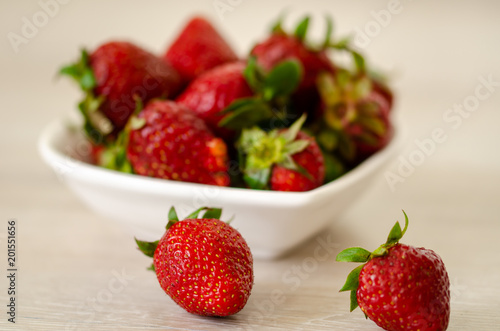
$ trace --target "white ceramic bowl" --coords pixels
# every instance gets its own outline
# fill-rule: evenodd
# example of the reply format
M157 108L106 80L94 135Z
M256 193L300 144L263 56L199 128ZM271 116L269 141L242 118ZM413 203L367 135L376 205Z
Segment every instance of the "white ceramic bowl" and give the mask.
M308 192L280 192L221 187L151 178L108 170L86 163L89 147L84 137L75 130L71 130L63 120L57 120L46 127L39 140L39 150L44 160L53 168L56 173L89 207L98 213L117 221L119 225L127 228L133 236L143 240L157 240L163 235L169 208L174 205L181 218L200 206L223 207L222 219L228 219L234 216L232 226L239 230L248 243L255 258L275 258L300 244L331 223L366 189L369 183L398 150L400 137L399 131L395 134L389 145L340 178L328 184Z

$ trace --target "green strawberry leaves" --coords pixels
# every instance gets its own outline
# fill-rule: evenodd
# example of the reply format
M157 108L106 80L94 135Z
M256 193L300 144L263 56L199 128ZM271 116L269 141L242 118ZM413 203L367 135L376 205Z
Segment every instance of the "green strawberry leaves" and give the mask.
M191 213L186 217L183 219L195 219L202 218L209 219L213 218L216 219L220 219L220 218L222 211L220 208L200 207L200 208ZM202 211L206 211L205 212L202 217L199 216Z
M166 230L167 230L176 223L179 222L179 218L176 211L174 207L172 206L169 211L168 216L168 220L169 220L166 226Z
M114 130L112 122L98 109L104 101L103 97L96 97L94 93L94 88L97 87L97 82L90 64L88 52L84 49L82 49L80 59L73 64L67 65L60 69L59 74L68 76L76 82L84 93L84 97L78 105L78 107L84 119L84 130L87 135L94 143L99 144L104 143L104 137L110 134Z
M79 85L83 91L90 91L94 89L97 85L96 79L90 66L88 53L85 49L81 49L81 58L75 63L62 67L59 72L60 74L69 76L75 80Z
M274 117L274 112L270 106L260 98L250 97L252 98L243 98L235 101L220 113L225 114L229 114L220 121L218 125L230 129L237 130L245 127L254 125L265 119L270 119Z
M218 208L209 208L205 213L203 217L203 218L212 219L220 219L222 213L222 209Z
M342 159L350 162L356 159L356 143L359 142L376 147L379 143L382 136L383 138L389 129L388 124L384 121L381 106L378 101L370 101L370 96L374 89L374 79L365 74L357 74L338 67L335 73L323 73L318 76L317 83L317 88L324 106L322 119L316 122L315 132L318 142L323 149L329 152L333 152Z
M255 189L266 189L268 186L272 168L275 164L298 172L306 176L310 176L307 171L294 162L292 156L306 149L311 141L304 139L296 139L299 132L306 119L305 113L287 129L280 131L276 129L266 132L257 127L243 130L237 144L244 180L249 187Z
M295 121L288 129L284 131L280 134L287 143L291 144L299 142L300 141L295 141L296 137L306 120L306 116L304 113L300 118Z
M201 207L191 213L186 217L182 220L191 219L198 219L200 214L200 213L204 211L202 218L209 219L220 219L222 213L222 209L218 208L205 207ZM159 240L152 242L142 241L134 238L139 250L144 254L149 257L153 258L158 245L159 244ZM168 222L166 226L166 232L175 224L180 221L177 213L173 205L168 212ZM150 270L155 271L154 264L147 268Z
M336 260L336 261L343 262L366 262L370 259L371 252L359 247L353 247L344 250L337 255Z
M277 65L265 76L262 89L262 93L264 100L271 101L276 98L286 97L292 93L298 86L301 80L303 73L302 65L296 60L286 60L281 62Z
M324 41L322 45L322 49L326 49L330 44L333 33L333 21L331 17L327 15L325 19L326 23L326 32Z
M332 154L331 153L327 153L323 151L323 155L325 164L325 178L324 183L328 183L338 178L344 174L345 174L346 170L346 169L343 163L336 157Z
M136 106L134 112L127 122L123 130L119 132L117 138L113 141L107 144L97 164L108 169L120 171L121 172L133 174L134 172L131 164L127 157L127 150L129 142L130 134L133 131L142 129L146 124L146 120L137 116L143 108L142 100L138 96L134 96Z
M154 253L158 245L159 241L151 242L141 241L137 239L135 239L136 242L140 251L144 253L145 255L149 257L153 257L154 255Z
M280 118L284 117L289 96L294 92L302 80L303 72L301 64L296 60L286 60L281 62L268 72L265 72L257 63L257 59L251 55L248 60L247 65L243 73L246 81L255 94L253 97L237 99L219 113L226 116L219 122L219 126L235 130L251 127L265 121L269 121L276 117Z
M344 284L340 290L340 292L347 291L351 291L350 300L350 310L351 312L358 307L356 292L359 286L359 276L366 262L370 261L371 259L383 256L388 254L390 248L398 244L399 240L402 238L406 231L409 223L407 215L403 209L403 211L405 218L405 226L402 231L399 222L396 222L390 232L386 243L377 248L375 251L371 252L359 247L354 247L348 248L340 252L336 257L336 261L341 262L359 262L364 263L350 272Z
M405 218L405 226L403 230L401 230L401 227L398 221L396 223L391 230L385 245L387 246L397 244L401 238L402 238L406 231L408 227L409 222L408 217L404 210L403 211Z
M310 19L307 15L306 17L302 19L296 28L294 34L294 36L298 39L302 41L304 41L306 37L308 28L309 26Z
M250 188L259 190L263 190L267 188L270 179L271 173L271 168L258 169L254 169L250 168L244 172L243 178L244 180Z
M243 75L247 83L253 91L258 91L262 90L266 74L263 69L257 64L257 60L255 56L250 56L247 61L247 65L243 71Z
M341 289L340 288L340 292L349 291L350 291L350 312L351 312L358 307L358 303L356 295L356 292L359 286L359 276L362 269L364 265L360 265L354 269L350 272L345 283Z

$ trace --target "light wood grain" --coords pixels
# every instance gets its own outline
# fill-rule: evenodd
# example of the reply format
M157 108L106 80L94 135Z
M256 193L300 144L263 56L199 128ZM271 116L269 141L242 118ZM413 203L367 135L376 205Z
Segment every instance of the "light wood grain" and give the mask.
M279 261L255 261L255 285L250 299L244 310L230 318L203 318L186 313L163 293L153 273L146 270L149 261L136 250L132 238L118 229L114 223L91 213L60 183L47 172L36 182L32 182L26 192L28 208L21 210L14 201L6 210L6 214L18 220L19 239L18 318L16 325L28 330L113 330L175 329L190 330L274 330L378 330L373 323L364 319L360 310L348 314L348 294L337 293L352 265L334 262L334 257L342 247L368 243L366 247L384 240L384 236L372 240L371 233L386 233L394 220L372 215L385 188L385 182L371 188L353 211L334 222L330 228ZM413 198L407 208L412 222L405 242L435 249L444 259L451 279L452 307L450 330L494 330L500 321L498 313L500 292L500 259L493 247L500 232L500 222L493 216L498 210L494 197L498 196L498 187L481 192L481 196L490 197L490 202L481 201L481 213L471 220L470 215L478 210L475 204L462 203L449 210L435 210L434 216L429 216L434 195L427 193L428 187L413 187L411 195L419 193L420 199ZM458 201L463 192L448 192L446 201ZM387 209L400 207L398 202L394 202L390 194L386 194ZM14 181L3 182L11 192L19 189ZM118 275L126 276L121 286L111 282ZM436 179L433 169L417 176ZM430 231L445 235L439 242L429 235ZM332 242L330 253L321 247L320 242ZM500 177L489 177L497 183ZM443 185L453 177L444 178ZM0 298L5 301L5 290Z

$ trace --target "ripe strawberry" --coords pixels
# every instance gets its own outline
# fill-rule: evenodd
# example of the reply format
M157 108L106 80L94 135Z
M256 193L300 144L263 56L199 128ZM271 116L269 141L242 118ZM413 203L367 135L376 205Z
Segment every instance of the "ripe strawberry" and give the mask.
M225 137L228 137L228 131L219 127L219 123L224 116L221 112L234 101L238 99L249 97L253 94L243 75L246 64L243 62L232 62L217 67L204 73L190 83L180 96L175 100L180 104L185 106L196 112L207 124L213 131Z
M206 71L222 64L236 61L237 57L235 53L222 37L208 21L201 17L195 17L190 20L176 39L172 44L164 55L164 59L174 67L181 75L184 83L187 83Z
M111 133L115 134L124 127L135 108L135 96L143 102L159 97L174 97L181 87L180 76L172 67L158 57L128 42L120 42L114 41L102 45L89 55L83 49L81 59L77 63L63 68L60 72L74 78L80 85L86 96L79 106L84 117L86 131L93 140L98 143L102 142L102 137Z
M250 188L263 189L268 188L279 191L305 191L314 189L323 183L325 176L325 167L322 153L314 139L303 132L299 131L306 118L305 114L288 129L280 130L273 130L267 133L258 128L244 129L237 145L241 155L244 179Z
M450 312L450 282L443 261L435 252L422 247L418 248L399 243L408 226L408 218L405 213L405 227L402 231L398 221L389 234L387 242L371 253L359 247L349 248L338 254L336 260L346 262L367 262L351 272L341 291L351 291L351 311L355 309L358 305L367 317L386 330L392 331L401 330L438 331L447 329Z
M191 182L222 186L229 186L229 177L227 173L227 151L226 146L222 139L215 137L200 118L189 109L172 101L158 101L149 102L133 121L128 140L126 155L134 172L140 175Z
M136 240L140 250L148 256L153 257L153 266L162 289L180 306L190 313L208 316L228 316L239 312L245 305L250 295L253 284L253 260L251 252L246 242L238 231L226 223L220 221L221 210L202 207L180 222L173 206L169 214L169 221L167 225L167 230L159 241L149 243ZM202 218L198 218L199 212L206 210Z
M90 162L93 164L98 165L101 163L102 156L106 149L104 145L100 144L95 144L91 142L90 143L90 150L88 160Z
M297 60L303 68L304 74L298 88L293 97L293 102L299 109L314 110L319 102L319 96L316 87L316 79L321 72L333 72L335 68L325 52L326 44L318 49L314 49L306 44L305 39L310 18L306 17L297 27L293 35L285 32L282 28L280 22L275 26L271 35L265 40L259 43L252 49L250 53L257 58L257 63L266 70L270 70L282 61L293 59ZM329 38L329 32L326 37Z
M318 142L322 148L339 156L348 163L354 166L382 148L386 146L392 136L392 126L390 118L392 103L392 94L386 86L363 73L352 73L344 69L338 68L336 74L322 73L318 79L318 87L323 103L318 118L312 128L318 138Z

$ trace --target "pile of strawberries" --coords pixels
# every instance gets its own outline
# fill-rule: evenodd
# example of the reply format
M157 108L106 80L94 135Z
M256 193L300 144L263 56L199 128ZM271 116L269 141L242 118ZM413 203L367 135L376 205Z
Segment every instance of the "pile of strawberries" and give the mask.
M392 93L384 83L370 74L361 55L352 48L348 39L332 41L332 24L328 19L326 38L318 47L305 41L310 18L304 18L292 33L285 32L279 21L266 39L256 44L244 58L239 58L228 44L208 21L198 16L191 19L162 56L155 55L129 42L114 41L103 44L91 53L83 50L79 61L61 69L61 73L74 78L85 94L78 107L84 119L84 129L93 146L93 163L107 168L151 177L221 186L229 186L286 191L307 191L334 180L385 146L391 138L390 112L392 107ZM338 52L352 55L353 69L348 69L331 60Z

